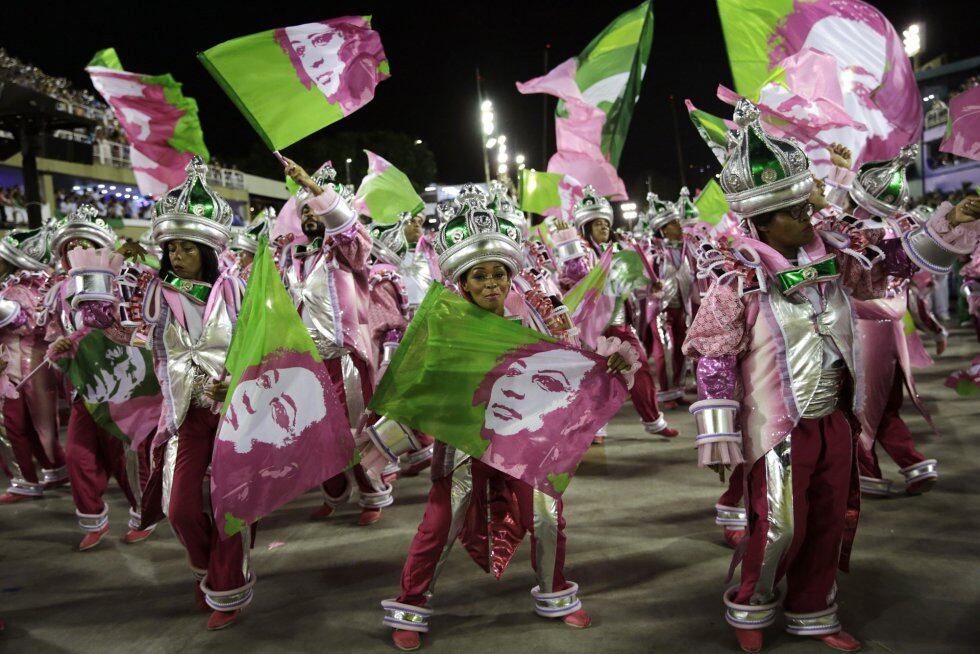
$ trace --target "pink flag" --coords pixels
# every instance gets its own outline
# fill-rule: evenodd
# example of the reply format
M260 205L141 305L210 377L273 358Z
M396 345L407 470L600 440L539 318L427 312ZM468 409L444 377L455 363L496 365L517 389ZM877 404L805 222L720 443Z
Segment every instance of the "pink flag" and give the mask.
M949 103L949 121L946 133L939 149L944 152L980 161L980 86L975 86L953 97Z
M131 163L139 189L143 194L158 197L183 182L186 176L185 169L193 155L198 154L206 158L208 154L201 135L195 101L180 94L180 85L169 75L150 76L98 66L91 66L85 69L90 75L94 87L111 107L131 146Z
M547 171L569 175L586 185L591 184L599 194L617 200L627 199L624 183L618 176L615 168L603 156L601 148L602 129L607 115L601 110L585 101L575 79L577 62L574 58L566 61L545 75L516 85L521 94L545 93L556 96L565 102L568 113L567 117L556 118L556 139L557 151L549 161Z

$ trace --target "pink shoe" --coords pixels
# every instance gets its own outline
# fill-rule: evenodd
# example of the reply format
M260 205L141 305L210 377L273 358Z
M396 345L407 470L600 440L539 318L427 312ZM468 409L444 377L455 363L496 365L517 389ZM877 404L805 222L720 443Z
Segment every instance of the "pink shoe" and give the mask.
M395 480L403 473L397 472L394 473L382 475L382 481L385 485L389 485Z
M844 631L837 632L839 633L817 636L812 637L821 641L828 646L834 649L841 651L850 652L861 650L861 643L851 635Z
M746 529L732 530L724 528L724 539L726 544L733 549L736 549L741 541L746 537Z
M421 646L421 633L414 631L395 629L392 634L392 640L394 644L399 650L406 651L413 651L418 650Z
M40 499L40 496L32 496L13 493L5 493L0 496L0 505L9 504L14 504L29 500Z
M325 503L322 506L310 514L309 519L314 520L324 519L330 516L334 512L335 508L329 504Z
M233 625L239 616L240 610L236 610L228 612L213 610L207 624L207 630L214 631L224 629Z
M761 652L763 645L763 631L759 629L735 629L736 638L742 651L752 653Z
M666 401L660 405L660 408L664 410L672 410L678 408L678 402L673 400L669 401Z
M361 510L358 522L359 526L367 526L375 523L379 521L381 517L381 509L371 509L365 508Z
M135 544L144 541L149 538L154 529L140 530L129 529L122 539L127 544Z
M675 429L668 427L654 434L669 438L673 438L679 436L679 431Z
M78 551L87 551L97 546L103 539L109 530L109 526L107 525L97 531L87 532L78 546Z
M570 614L563 617L562 621L566 624L575 628L583 629L589 627L591 623L591 617L584 609L580 608L580 609Z

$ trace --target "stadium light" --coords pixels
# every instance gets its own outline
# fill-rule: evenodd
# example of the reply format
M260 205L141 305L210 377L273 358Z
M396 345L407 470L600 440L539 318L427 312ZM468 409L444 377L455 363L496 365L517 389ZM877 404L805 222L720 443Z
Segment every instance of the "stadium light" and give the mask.
M923 33L922 26L918 23L914 23L907 28L902 33L905 52L908 57L914 57L922 51L922 39Z

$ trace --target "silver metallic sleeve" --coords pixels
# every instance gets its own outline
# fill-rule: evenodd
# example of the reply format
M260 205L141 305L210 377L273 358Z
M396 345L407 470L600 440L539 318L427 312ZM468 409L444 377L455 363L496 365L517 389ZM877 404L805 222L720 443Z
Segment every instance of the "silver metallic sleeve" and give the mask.
M398 349L399 343L397 342L385 342L383 345L381 366L385 366L389 364L393 358L396 350Z
M346 231L356 220L357 214L342 197L334 193L331 197L327 197L327 192L308 201L308 205L313 212L322 219L325 225L325 235L331 235Z
M716 399L707 399L696 402L690 406L690 412L694 415L698 432L698 442L708 442L715 437L736 437L739 441L741 438L740 431L736 423L736 414L740 404L736 400Z
M925 227L920 227L902 235L902 244L905 251L914 263L921 268L937 274L944 274L949 272L959 255L945 246Z
M21 308L19 304L11 300L5 299L0 299L0 327L5 327L16 319L21 312Z
M114 272L109 270L88 269L81 271L71 271L70 276L70 292L72 309L82 302L101 301L116 302L117 298L113 289L113 282L116 276Z
M556 245L554 252L559 265L585 255L585 249L583 243L579 238L574 240Z
M843 209L848 205L846 205L849 195L849 189L845 187L833 185L828 182L826 185L826 189L825 198L827 202L837 208Z

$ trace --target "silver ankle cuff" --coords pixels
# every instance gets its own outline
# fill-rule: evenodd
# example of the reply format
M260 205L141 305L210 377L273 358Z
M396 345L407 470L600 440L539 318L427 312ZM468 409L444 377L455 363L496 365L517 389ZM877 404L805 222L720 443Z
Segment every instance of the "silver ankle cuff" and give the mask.
M431 609L404 604L391 600L383 600L381 605L385 612L383 624L395 629L425 633L429 631L428 619L434 614Z
M566 616L581 609L581 601L577 598L578 586L575 582L570 582L570 587L560 591L548 593L542 593L537 585L530 591L535 603L535 613L540 616L548 618L557 618Z
M837 616L837 605L833 604L823 611L804 614L785 612L786 626L786 631L791 634L805 636L817 636L837 633L841 631L841 625Z
M777 606L779 599L778 595L769 603L757 605L748 605L736 604L733 600L738 591L739 586L733 586L724 593L724 601L726 609L725 617L728 624L737 629L759 629L767 627L773 624L775 620Z

